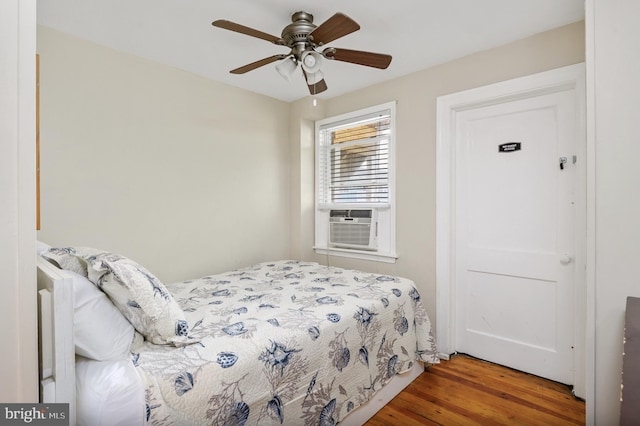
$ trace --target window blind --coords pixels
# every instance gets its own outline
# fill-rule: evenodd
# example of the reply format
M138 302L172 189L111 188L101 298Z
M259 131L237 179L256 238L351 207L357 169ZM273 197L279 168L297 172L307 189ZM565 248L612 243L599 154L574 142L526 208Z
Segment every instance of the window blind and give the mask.
M319 129L319 202L326 204L338 204L342 203L355 204L385 204L389 202L389 147L391 135L391 111L386 110L372 115L359 117L344 122L327 124Z

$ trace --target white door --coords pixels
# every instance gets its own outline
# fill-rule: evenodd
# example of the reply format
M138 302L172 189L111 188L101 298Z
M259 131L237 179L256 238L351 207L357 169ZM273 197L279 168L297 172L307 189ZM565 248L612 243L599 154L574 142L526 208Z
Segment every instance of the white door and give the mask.
M578 163L583 158L577 158L578 118L575 91L567 90L473 108L459 113L456 120L455 209L455 339L457 351L571 385L574 379L574 290L575 224L575 188Z

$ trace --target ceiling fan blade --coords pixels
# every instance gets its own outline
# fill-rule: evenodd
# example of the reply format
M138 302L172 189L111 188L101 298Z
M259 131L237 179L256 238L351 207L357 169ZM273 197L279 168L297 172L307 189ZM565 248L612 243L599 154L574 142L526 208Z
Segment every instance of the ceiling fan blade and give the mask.
M235 74L242 74L273 62L283 59L287 57L287 55L279 54L256 61L238 68L231 70L230 73Z
M323 92L327 90L327 85L324 79L323 79L319 81L314 84L309 84L309 81L307 73L306 73L303 68L302 71L306 81L311 95L315 95Z
M323 52L323 56L340 61L382 69L386 69L390 64L392 59L391 55L354 50L333 48L328 48Z
M275 44L283 44L283 40L279 37L274 36L264 32L239 24L226 20L217 20L211 23L213 26L225 29L247 35L269 41Z
M341 13L337 13L313 30L310 34L314 43L319 44L327 44L337 39L360 29L360 26L353 20L349 17Z
M311 95L315 95L323 92L327 90L327 85L324 79L323 79L314 85L308 85L309 89Z

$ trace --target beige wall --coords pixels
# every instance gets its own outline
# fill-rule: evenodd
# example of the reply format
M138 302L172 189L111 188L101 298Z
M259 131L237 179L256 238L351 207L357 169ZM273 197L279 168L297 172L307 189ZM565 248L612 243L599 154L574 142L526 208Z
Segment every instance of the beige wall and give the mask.
M315 208L314 187L315 177L314 173L315 139L315 121L325 116L324 102L318 101L317 106L313 106L310 98L305 98L291 104L290 115L290 150L291 160L291 257L297 259L311 259L314 255L313 247L314 243L314 224Z
M326 262L334 265L401 275L414 279L425 301L431 317L435 324L435 162L436 124L436 100L438 96L584 61L584 22L579 22L497 48L475 54L378 85L328 100L320 105L324 116L331 116L393 100L397 100L397 249L399 256L396 264L388 264L315 255L310 250L302 251L304 259ZM302 189L305 194L313 191L313 157L306 156L300 172L307 183ZM308 244L313 242L313 219L305 215L301 235L295 238ZM299 183L292 181L292 188L296 189Z
M45 27L38 27L38 49L41 59L41 147L42 229L37 237L53 245L78 245L102 248L130 256L167 282L223 271L261 261L289 257L289 104L208 80L189 73L99 46Z

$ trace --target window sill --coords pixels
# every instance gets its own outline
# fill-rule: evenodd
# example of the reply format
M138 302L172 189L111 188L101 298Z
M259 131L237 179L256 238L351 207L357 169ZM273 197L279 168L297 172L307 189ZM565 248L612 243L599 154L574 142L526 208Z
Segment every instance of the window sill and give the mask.
M356 250L350 249L318 247L313 247L317 254L344 257L357 259L390 263L395 263L399 256L395 253L384 253L372 251Z

